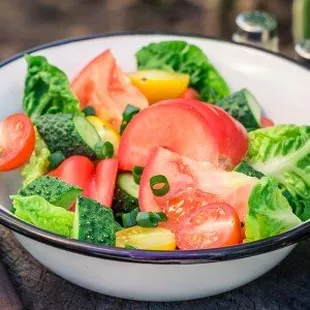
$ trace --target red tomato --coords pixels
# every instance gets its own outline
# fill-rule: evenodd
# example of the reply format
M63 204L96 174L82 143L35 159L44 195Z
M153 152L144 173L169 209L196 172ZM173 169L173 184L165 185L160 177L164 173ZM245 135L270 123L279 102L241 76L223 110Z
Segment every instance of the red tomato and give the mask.
M96 168L96 175L94 181L94 190L92 194L91 192L91 197L96 200L100 202L104 205L110 207L112 203L117 175L118 169L118 163L117 159L106 159L99 162Z
M176 233L177 247L181 250L191 250L216 248L235 245L239 243L241 238L240 221L234 208L226 203L215 203L202 206L196 209L181 222Z
M34 128L30 119L26 115L22 114L15 114L10 116L4 120L0 124L0 171L7 171L15 169L20 167L27 162L31 155L34 149L35 145L35 133Z
M186 91L178 98L182 99L199 100L200 98L199 93L195 90L192 88L187 88Z
M274 122L270 119L266 117L262 117L261 120L261 127L263 128L270 127L274 126Z
M164 104L155 104L137 114L128 124L121 138L118 155L119 157L119 167L123 170L132 170L134 166L144 166L154 147L161 146L170 150L197 160L207 160L217 164L219 155L217 142L211 127L201 114L196 111L191 107L186 105L176 104L180 99L172 100Z
M56 169L50 172L49 175L60 178L67 183L77 186L83 189L83 195L96 200L107 207L111 207L112 200L114 191L117 173L117 168L118 164L116 159L107 159L99 162L96 168L92 162L87 158L83 156L73 156L68 158Z
M253 187L257 183L257 179L245 175L237 172L229 172L217 168L209 162L205 162L197 161L162 148L156 148L151 155L144 169L141 177L139 193L139 204L142 211L149 212L158 212L162 211L167 212L169 217L169 201L179 195L180 191L185 192L185 196L190 197L191 194L186 192L190 188L196 189L208 194L208 202L225 202L234 207L241 221L244 222L248 207L248 199ZM167 195L160 197L154 196L150 187L150 177L161 174L165 176L169 183L170 189ZM175 213L182 212L191 202L195 198L189 198L190 203L187 202L182 205L181 211L175 211ZM178 202L171 204L172 206L177 207ZM176 223L173 220L171 227ZM191 191L196 195L197 191Z
M71 90L79 98L81 109L90 104L95 108L97 117L110 122L116 130L119 130L122 119L122 114L128 104L133 105L142 109L147 107L148 103L146 98L136 87L131 84L130 78L125 75L117 65L115 60L109 49L108 49L90 62L79 74L73 81L71 85Z

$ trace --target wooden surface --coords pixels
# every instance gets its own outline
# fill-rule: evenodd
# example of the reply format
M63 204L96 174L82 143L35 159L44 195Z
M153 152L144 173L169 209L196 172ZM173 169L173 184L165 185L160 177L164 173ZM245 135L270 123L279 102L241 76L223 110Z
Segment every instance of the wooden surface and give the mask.
M50 41L68 37L114 31L143 30L185 32L190 32L217 36L230 39L234 29L234 19L238 13L245 10L260 9L267 10L275 14L280 24L280 43L282 53L293 56L292 40L290 31L291 25L291 0L162 0L12 0L8 1L0 0L0 60L10 56L27 48ZM247 309L264 310L310 310L310 241L304 242L297 247L289 257L273 270L259 279L243 287L219 296L194 301L175 303L145 303L122 300L97 294L76 286L60 278L36 262L26 251L22 249L13 236L8 230L0 226L0 252L6 271L0 265L0 310L11 310L20 309L19 297L25 309L36 310L89 310L93 309L130 310L157 310L170 309L181 310L185 309L200 310L243 310ZM193 5L195 1L200 3L200 7ZM12 281L14 288L9 284L8 279Z
M136 310L186 310L249 310L305 310L310 309L310 240L299 244L294 250L281 264L265 275L249 284L231 292L208 298L185 302L165 303L152 303L129 301L106 296L91 292L66 281L47 270L31 257L17 242L10 231L0 226L0 247L2 251L2 257L13 284L24 305L25 309L38 310ZM14 310L20 308L2 308L2 299L0 299L0 310Z

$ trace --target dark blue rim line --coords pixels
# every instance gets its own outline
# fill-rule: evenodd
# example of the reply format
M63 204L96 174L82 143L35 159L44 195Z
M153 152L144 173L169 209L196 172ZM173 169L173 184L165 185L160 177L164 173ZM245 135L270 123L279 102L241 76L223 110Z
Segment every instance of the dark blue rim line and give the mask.
M71 239L67 239L55 234L48 232L26 223L13 216L0 208L0 223L18 233L42 243L64 250L79 253L84 255L119 261L156 264L195 264L238 259L261 254L288 246L310 237L310 222L305 223L289 231L278 236L247 244L243 244L231 247L206 250L180 251L154 251L130 250L91 244ZM42 45L29 49L10 58L0 63L0 68L20 58L25 54L39 51L45 49L67 44L69 43L106 37L140 35L163 35L199 38L228 43L251 49L260 50L261 52L271 54L278 58L282 58L303 68L309 70L308 68L293 60L283 55L280 55L254 47L207 36L187 33L171 33L149 32L123 32L115 33L99 34L81 37L62 40Z

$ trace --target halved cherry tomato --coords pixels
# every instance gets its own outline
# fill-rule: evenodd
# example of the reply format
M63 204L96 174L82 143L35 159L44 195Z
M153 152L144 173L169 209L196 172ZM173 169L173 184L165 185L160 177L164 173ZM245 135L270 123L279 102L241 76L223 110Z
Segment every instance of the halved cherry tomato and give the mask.
M235 245L240 243L241 235L241 227L239 218L234 208L226 203L215 203L202 206L196 209L184 219L178 227L176 234L177 238L177 245L179 249L184 250L205 249L216 248Z
M153 69L151 70L141 70L131 74L130 75L131 80L134 85L145 95L151 105L161 100L177 98L184 92L187 87L189 83L189 75L180 73L160 70Z
M102 120L95 116L88 116L87 119L96 129L102 141L108 141L113 144L114 148L114 157L116 157L118 153L119 144L120 140L120 136L118 132L106 121Z
M68 158L56 169L50 172L49 175L59 178L69 184L75 185L83 189L83 195L96 200L107 207L111 207L117 174L118 163L116 159L106 159L99 162L96 168L92 162L87 158L83 156L73 156Z
M31 155L34 149L35 145L35 133L34 128L30 119L26 115L22 114L15 114L8 117L0 123L0 171L7 171L15 169L20 167L27 162Z
M261 127L263 128L270 127L274 126L274 122L269 118L265 117L262 117L261 120Z
M218 145L213 131L202 115L191 107L186 105L182 105L177 103L180 99L176 99L163 104L158 103L138 113L128 124L121 138L119 150L119 164L121 170L132 170L134 166L144 166L151 152L153 147L162 146L177 153L199 160L207 160L217 164L219 156Z
M192 88L190 88L190 87L186 89L184 93L179 96L180 99L198 100L200 100L200 97L198 92Z
M138 249L151 250L176 250L176 241L175 234L169 230L161 227L151 228L145 228L137 226L132 227L121 230L116 233L116 246L119 247L131 246Z
M140 180L139 197L139 204L142 211L149 212L158 212L163 211L168 213L168 223L169 221L169 204L167 207L167 201L177 197L179 193L183 191L189 202L196 200L190 195L197 195L197 191L186 191L190 188L197 189L210 195L201 199L207 199L209 203L214 202L226 202L235 208L241 222L244 222L248 208L248 199L253 187L257 183L257 179L245 175L237 172L230 172L222 170L216 167L209 162L205 162L197 161L162 148L156 148L151 155L145 166ZM170 189L166 196L160 197L154 196L150 186L150 178L157 175L164 175L167 179L169 183ZM180 211L176 208L174 213L183 212L186 207L191 206L191 203L184 203ZM175 221L171 223L171 230L175 225ZM177 202L172 205L177 208Z
M81 108L90 105L94 107L96 111L96 115L101 119L109 121L118 132L122 119L122 114L128 104L134 105L142 109L148 106L147 98L134 86L132 85L129 77L125 75L117 65L115 60L110 51L111 50L107 50L99 55L88 64L86 66L73 81L71 85L71 90L79 99Z

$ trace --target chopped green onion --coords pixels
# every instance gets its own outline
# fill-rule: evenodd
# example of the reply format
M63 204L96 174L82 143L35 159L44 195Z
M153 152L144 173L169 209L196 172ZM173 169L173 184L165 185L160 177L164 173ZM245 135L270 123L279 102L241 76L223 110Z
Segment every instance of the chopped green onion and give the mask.
M86 106L82 111L85 115L85 117L90 116L96 116L96 112L94 108L95 107L90 106Z
M131 120L140 110L140 109L136 107L129 104L126 107L125 111L123 113L123 118L120 129L120 134L122 135L126 127Z
M154 195L157 196L162 196L166 195L169 191L170 190L170 186L168 181L166 177L163 175L157 175L150 178L150 186Z
M51 154L48 159L49 161L49 170L53 170L55 169L66 159L64 155L61 151L57 151L57 152Z
M128 249L137 249L137 248L129 244L125 244L125 248Z
M140 166L136 166L132 169L134 170L132 171L134 182L138 185L140 184L141 174L142 176L143 170L144 168Z
M136 218L136 221L139 226L144 227L156 227L158 226L158 222L167 220L167 216L162 212L155 213L151 212L139 212Z
M106 142L102 141L98 141L100 142L97 142L94 149L95 151L95 153L98 159L112 158L114 154L114 148L113 144L107 141Z
M136 208L131 211L132 212L122 214L122 219L123 227L130 227L136 225L136 219L138 212L139 214L139 210L140 209Z

